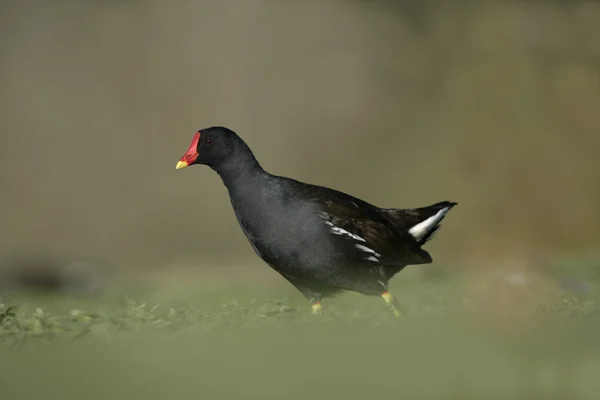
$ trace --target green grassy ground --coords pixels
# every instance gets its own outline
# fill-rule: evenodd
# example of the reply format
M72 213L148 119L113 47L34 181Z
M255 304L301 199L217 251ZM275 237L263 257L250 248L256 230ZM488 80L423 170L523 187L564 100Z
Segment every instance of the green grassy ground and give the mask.
M585 295L569 292L541 279L524 287L483 280L475 282L461 277L427 280L408 273L394 280L393 289L406 310L405 316L395 320L380 299L349 294L324 302L324 317L313 317L303 299L284 284L270 289L257 284L233 287L223 285L208 287L198 282L160 289L125 285L95 299L76 299L57 296L5 295L0 310L0 399L247 399L295 399L318 398L352 399L389 398L432 399L527 399L531 398L594 399L600 391L600 353L596 338L600 337L599 292L594 281Z

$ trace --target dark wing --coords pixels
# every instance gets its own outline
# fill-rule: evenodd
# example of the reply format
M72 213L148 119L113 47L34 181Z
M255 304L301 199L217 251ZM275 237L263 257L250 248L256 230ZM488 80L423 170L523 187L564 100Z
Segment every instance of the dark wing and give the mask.
M403 232L397 229L388 221L383 218L374 218L359 210L337 204L324 208L328 211L322 211L320 215L331 234L344 238L348 244L357 255L360 259L382 265L409 265L431 263L431 257L425 250L421 249L419 243L407 232Z
M420 248L420 243L409 233L408 229L403 229L390 217L386 211L347 194L331 189L313 185L304 188L304 192L309 195L309 201L313 202L320 211L319 215L330 234L340 238L347 246L345 250L349 255L355 255L355 259L374 264L383 265L411 265L428 263L432 261L431 256L424 250Z

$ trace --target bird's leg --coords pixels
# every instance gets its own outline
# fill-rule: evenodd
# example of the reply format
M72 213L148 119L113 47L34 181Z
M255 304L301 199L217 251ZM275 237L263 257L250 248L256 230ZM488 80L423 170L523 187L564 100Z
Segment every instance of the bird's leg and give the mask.
M311 310L313 315L323 316L322 315L321 299L318 296L317 298L311 298Z
M322 315L322 309L320 300L313 300L311 303L311 310L313 315L323 316Z
M399 317L401 314L402 309L396 298L388 291L386 289L381 295L381 296L384 300L393 313L395 317Z
M293 278L288 277L287 279L297 288L308 301L310 301L312 314L315 315L321 316L322 314L321 300L324 298L323 294L319 292L305 286L300 282Z

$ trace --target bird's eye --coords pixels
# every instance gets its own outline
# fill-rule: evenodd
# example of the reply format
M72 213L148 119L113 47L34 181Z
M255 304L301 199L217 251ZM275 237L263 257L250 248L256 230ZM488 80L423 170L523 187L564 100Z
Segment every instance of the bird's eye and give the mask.
M212 144L212 139L208 138L206 141L206 142L208 145Z

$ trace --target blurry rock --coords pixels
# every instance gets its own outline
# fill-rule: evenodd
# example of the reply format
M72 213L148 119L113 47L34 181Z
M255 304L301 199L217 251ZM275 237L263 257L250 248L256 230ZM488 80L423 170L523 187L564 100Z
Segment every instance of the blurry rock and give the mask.
M512 271L507 273L504 277L504 282L508 284L513 286L517 286L525 288L525 287L529 286L530 282L530 281L529 277L525 274L521 272L517 271Z
M101 262L89 260L78 260L45 256L25 257L17 257L0 265L0 291L16 291L55 292L72 295L98 295L106 286L108 267Z

